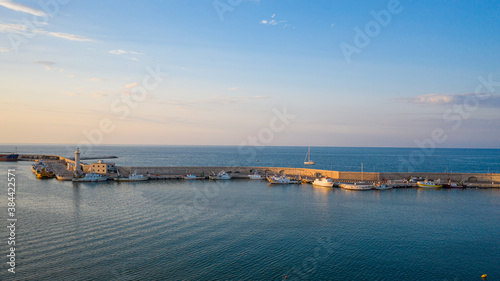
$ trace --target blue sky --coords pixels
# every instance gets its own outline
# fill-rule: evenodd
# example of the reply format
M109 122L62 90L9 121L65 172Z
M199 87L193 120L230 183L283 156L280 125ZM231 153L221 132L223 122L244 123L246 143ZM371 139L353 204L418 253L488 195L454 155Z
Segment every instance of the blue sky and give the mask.
M0 43L2 126L1 143L15 143L178 144L240 145L253 137L260 138L260 145L346 146L381 146L414 147L433 136L435 129L444 130L446 141L433 141L437 147L500 147L500 34L500 3L495 1L320 1L227 1L55 1L47 8L38 1L0 1ZM135 100L134 96L149 78L151 70L166 74L159 78L157 85ZM269 127L277 111L285 111L296 116L279 129ZM343 45L357 50L346 56ZM112 129L104 130L98 126L103 121ZM266 138L261 137L270 128L273 134ZM360 44L359 36L369 39Z

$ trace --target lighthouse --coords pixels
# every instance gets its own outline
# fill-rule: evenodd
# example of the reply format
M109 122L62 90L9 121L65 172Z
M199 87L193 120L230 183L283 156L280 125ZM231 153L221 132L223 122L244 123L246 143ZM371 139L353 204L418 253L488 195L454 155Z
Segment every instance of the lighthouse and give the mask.
M81 169L80 162L80 152L78 146L77 149L75 151L75 172L79 173Z

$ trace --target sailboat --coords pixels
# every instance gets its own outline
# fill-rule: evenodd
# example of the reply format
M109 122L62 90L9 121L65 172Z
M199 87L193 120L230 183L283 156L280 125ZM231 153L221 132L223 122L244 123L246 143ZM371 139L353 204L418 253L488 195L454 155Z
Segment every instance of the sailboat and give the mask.
M308 151L305 158L304 165L313 165L316 163L313 161L311 161L310 156L310 148L309 146Z

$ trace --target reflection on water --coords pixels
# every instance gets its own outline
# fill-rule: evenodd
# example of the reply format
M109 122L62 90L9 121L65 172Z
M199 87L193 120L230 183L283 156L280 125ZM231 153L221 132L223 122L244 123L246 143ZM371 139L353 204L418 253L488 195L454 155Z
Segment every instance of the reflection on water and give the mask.
M452 277L461 280L477 280L478 272L500 277L497 262L500 258L499 190L398 189L383 191L354 191L305 185L269 185L264 181L238 180L222 182L204 181L153 181L142 183L119 183L111 182L99 184L62 182L54 180L37 181L29 170L29 162L15 163L18 171L18 210L20 227L18 233L20 266L15 278L0 271L0 280L279 280L288 275L290 280L444 280ZM6 239L6 233L2 231L0 239Z

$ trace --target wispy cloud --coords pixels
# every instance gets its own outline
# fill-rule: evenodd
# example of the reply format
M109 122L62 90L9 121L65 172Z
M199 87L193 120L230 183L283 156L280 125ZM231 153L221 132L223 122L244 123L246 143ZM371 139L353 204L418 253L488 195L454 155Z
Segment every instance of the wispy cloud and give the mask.
M27 32L27 26L22 24L10 24L0 23L0 33L11 33L22 34L23 32Z
M142 53L134 51L128 51L120 49L115 49L117 50L110 50L109 52L110 54L122 56L127 59L134 61L139 61L139 59L134 55L144 55L144 53Z
M90 78L90 81L94 82L98 82L106 80L104 78L92 77L94 78Z
M291 27L291 28L295 29L295 27L287 23L287 21L283 20L277 20L276 18L276 14L273 14L270 19L262 19L259 23L261 24L274 26L279 25L281 24L283 28Z
M119 49L115 50L113 50L109 51L109 53L117 55L128 54L140 55L144 55L144 53L137 52L133 51L127 51Z
M239 104L250 101L257 100L269 99L271 97L263 96L252 96L240 97L222 96L219 95L205 99L188 100L172 99L166 99L159 102L165 104L173 105L179 110L185 110L190 108L194 108L201 105L230 105Z
M45 33L51 36L60 38L72 41L76 41L85 42L92 41L92 40L86 37L77 35L64 33L56 32L47 32Z
M229 91L237 91L241 89L237 87L231 87L233 88L228 88Z
M466 104L468 101L468 99L474 99L474 102L478 102L480 106L487 107L500 107L500 95L493 95L483 94L466 93L462 94L428 94L405 98L400 98L394 99L398 102L405 103L420 105L436 106L445 105L453 105Z
M8 52L11 50L5 47L0 47L0 53Z
M72 34L56 32L50 32L40 29L29 29L28 25L20 24L10 24L0 23L0 33L4 33L27 34L32 34L32 33L51 36L51 37L55 37L72 41L78 41L82 42L89 41L93 41L92 39L82 36Z
M42 61L38 60L33 62L36 64L38 64L44 66L46 70L52 70L56 64L55 62L49 61Z
M37 16L47 16L47 14L46 13L42 11L29 6L14 2L10 0L0 0L0 6L16 11L31 14Z
M125 88L132 88L137 86L139 84L137 83L133 83L125 85Z

